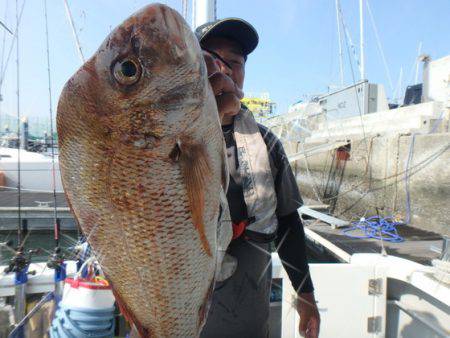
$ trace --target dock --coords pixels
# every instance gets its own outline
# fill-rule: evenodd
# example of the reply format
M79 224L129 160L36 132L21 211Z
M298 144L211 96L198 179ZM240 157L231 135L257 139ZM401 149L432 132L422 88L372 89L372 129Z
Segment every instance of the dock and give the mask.
M52 192L41 192L21 191L20 196L20 218L27 221L27 225L30 230L46 230L53 229L53 223L55 208L55 200ZM19 196L17 190L3 189L0 192L0 231L9 231L17 229L17 225L19 213L18 200ZM57 217L61 222L61 228L68 230L76 230L75 222L68 206L64 192L56 192L56 209Z

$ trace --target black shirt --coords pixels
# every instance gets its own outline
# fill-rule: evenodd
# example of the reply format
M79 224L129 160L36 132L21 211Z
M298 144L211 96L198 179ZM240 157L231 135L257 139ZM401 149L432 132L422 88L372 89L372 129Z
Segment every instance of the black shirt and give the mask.
M204 338L249 337L268 337L269 302L271 281L270 243L254 243L241 237L231 242L227 252L238 259L237 269L233 276L218 286L214 293L211 307L207 322L200 337ZM269 159L277 197L277 206L276 213L279 224L275 244L279 255L295 290L302 292L312 292L313 288L305 252L305 235L297 210L302 204L296 181L281 143L275 135L262 125L258 125L266 145L269 155ZM230 183L227 193L227 197L233 222L237 223L248 218L244 197L239 175L236 144L233 134L233 125L222 127L227 147L227 153L230 172Z

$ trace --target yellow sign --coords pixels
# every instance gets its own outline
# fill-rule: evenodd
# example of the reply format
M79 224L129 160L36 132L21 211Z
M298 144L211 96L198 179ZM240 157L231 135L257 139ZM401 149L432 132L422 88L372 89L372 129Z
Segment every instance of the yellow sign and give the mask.
M265 98L250 97L246 97L241 100L243 104L247 106L249 110L253 113L255 117L262 118L266 118L270 116L274 113L275 103L270 100L271 99Z

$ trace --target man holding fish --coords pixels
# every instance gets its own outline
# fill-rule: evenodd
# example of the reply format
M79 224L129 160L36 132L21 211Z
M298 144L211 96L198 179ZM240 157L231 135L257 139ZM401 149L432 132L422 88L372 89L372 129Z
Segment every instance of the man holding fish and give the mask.
M320 318L315 302L305 250L305 237L303 227L297 211L302 202L295 179L280 141L265 127L256 123L251 113L240 101L243 97L243 86L247 56L255 49L258 43L258 35L255 29L246 21L236 18L230 18L207 23L197 28L195 32L204 53L210 83L215 95L227 149L227 157L230 173L230 182L227 195L233 226L233 239L228 249L228 253L237 259L237 267L232 277L216 287L210 312L201 337L268 337L269 303L271 272L269 243L274 240L279 255L295 289L298 293L297 309L301 318L299 330L302 335L308 337L318 337L320 322Z
M111 285L122 313L133 328L133 337L197 337L202 333L204 337L268 337L270 278L270 260L269 243L275 241L281 259L299 296L298 309L301 315L300 331L310 337L318 337L319 320L305 254L304 234L297 210L302 201L281 144L272 133L256 123L251 113L241 105L246 56L257 46L258 38L252 26L240 19L223 20L198 28L197 37L206 51L202 52L191 29L179 13L163 4L151 4L133 14L111 32L97 50L66 83L59 99L57 119L60 170L66 196L72 212ZM226 186L233 225L232 233L224 192ZM227 143L226 153L221 131ZM211 312L209 303L214 290Z

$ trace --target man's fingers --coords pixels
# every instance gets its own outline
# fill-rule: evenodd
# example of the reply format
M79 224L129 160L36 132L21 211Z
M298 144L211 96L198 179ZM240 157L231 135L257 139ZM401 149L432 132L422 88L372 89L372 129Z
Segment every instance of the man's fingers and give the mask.
M234 115L238 112L239 112L241 106L240 99L233 93L223 93L222 95L216 96L216 100L220 118L222 118L224 114L229 114Z
M302 337L308 337L306 336L307 330L307 320L302 318L302 316L300 316L299 332Z
M226 92L234 93L239 99L243 98L243 91L239 88L236 85L230 77L220 72L216 72L209 76L209 80L215 96L219 95Z
M319 333L320 321L320 320L318 316L311 316L309 320L307 325L306 334L306 338L318 338Z
M304 338L318 338L319 332L317 328L312 328L314 329L308 329L306 332L306 337Z
M227 114L230 115L236 115L239 111L241 107L240 99L242 99L244 95L243 91L235 84L231 77L226 74L221 72L215 59L207 52L203 50L203 54L207 68L209 81L212 89L215 96L220 118Z
M204 51L201 52L203 52L203 56L206 64L208 76L217 72L219 72L219 68L215 60L208 52Z
M306 334L305 338L318 338L319 334L319 329L316 327L311 327L313 328L309 328L306 330Z

